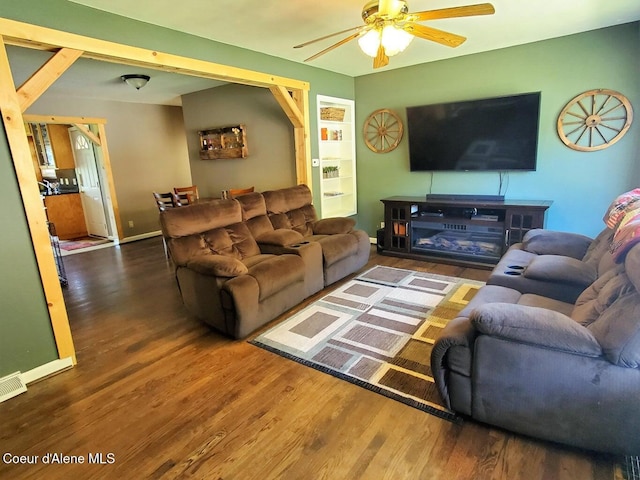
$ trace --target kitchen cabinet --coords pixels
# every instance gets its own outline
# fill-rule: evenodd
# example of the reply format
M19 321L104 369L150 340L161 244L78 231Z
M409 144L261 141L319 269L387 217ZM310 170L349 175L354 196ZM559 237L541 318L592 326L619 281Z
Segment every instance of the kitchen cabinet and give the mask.
M61 169L75 169L75 163L69 135L69 125L57 124L49 124L47 126L56 168Z
M44 202L49 222L54 224L59 239L66 240L83 237L88 235L81 199L79 193L72 193L68 194L50 195L44 197Z
M75 163L68 130L70 125L58 124L31 123L27 131L33 140L36 156L41 167L54 167L60 169L75 169Z

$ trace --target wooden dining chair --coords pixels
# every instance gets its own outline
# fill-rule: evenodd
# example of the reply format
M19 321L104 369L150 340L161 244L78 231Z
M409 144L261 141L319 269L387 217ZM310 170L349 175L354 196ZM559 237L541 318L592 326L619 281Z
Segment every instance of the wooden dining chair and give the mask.
M254 192L254 188L253 186L248 188L242 189L229 189L228 194L229 198L234 198L241 195Z
M196 185L185 187L174 187L174 193L176 194L181 205L186 205L194 203L199 197L198 189Z
M177 196L175 193L171 192L163 193L153 192L154 199L160 212L164 211L169 208L174 208L182 205Z
M163 212L169 209L175 208L181 206L181 203L177 196L174 192L170 192L164 193L152 192L157 206L160 212ZM163 246L166 258L170 258L169 251L167 247L166 240L162 235Z

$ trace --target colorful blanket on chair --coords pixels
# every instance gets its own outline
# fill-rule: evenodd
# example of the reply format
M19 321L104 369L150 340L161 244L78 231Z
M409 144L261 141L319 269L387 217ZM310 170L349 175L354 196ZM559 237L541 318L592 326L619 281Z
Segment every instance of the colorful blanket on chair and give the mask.
M640 203L635 203L636 208L625 213L616 230L611 245L611 251L614 255L614 260L618 263L623 263L626 254L635 244L640 243Z
M611 229L615 229L619 226L628 211L636 209L640 205L635 203L640 201L640 188L635 189L620 195L611 203L603 219L606 225Z

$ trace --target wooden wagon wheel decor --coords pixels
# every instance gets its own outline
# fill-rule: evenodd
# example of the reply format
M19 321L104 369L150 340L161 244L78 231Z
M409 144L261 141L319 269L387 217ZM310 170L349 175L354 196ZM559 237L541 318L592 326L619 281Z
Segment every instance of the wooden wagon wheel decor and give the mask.
M364 128L363 132L365 143L370 150L377 153L386 153L395 149L399 144L403 135L403 123L399 116L391 110L387 109L379 109L370 114L364 122Z
M633 118L633 111L629 100L623 95L616 91L604 89L595 89L583 93L577 96L568 103L561 112L557 121L557 128L558 134L563 143L572 149L584 152L601 150L612 145L622 138L631 125Z

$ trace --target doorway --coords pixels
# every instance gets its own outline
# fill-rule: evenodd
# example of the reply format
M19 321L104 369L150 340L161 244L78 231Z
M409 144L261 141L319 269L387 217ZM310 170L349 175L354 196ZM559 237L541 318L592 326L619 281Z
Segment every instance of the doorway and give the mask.
M25 123L37 123L45 127L53 125L66 128L68 144L72 161L68 167L74 170L74 182L77 181L79 196L78 202L83 212L82 224L86 224L86 231L89 236L105 238L118 245L121 235L121 228L117 219L117 204L115 200L109 155L106 145L106 133L104 127L106 120L98 118L85 118L30 115L24 115Z
M98 171L96 155L92 144L77 127L69 127L69 134L71 147L75 163L75 168L87 231L89 236L108 237L108 231L104 200Z

